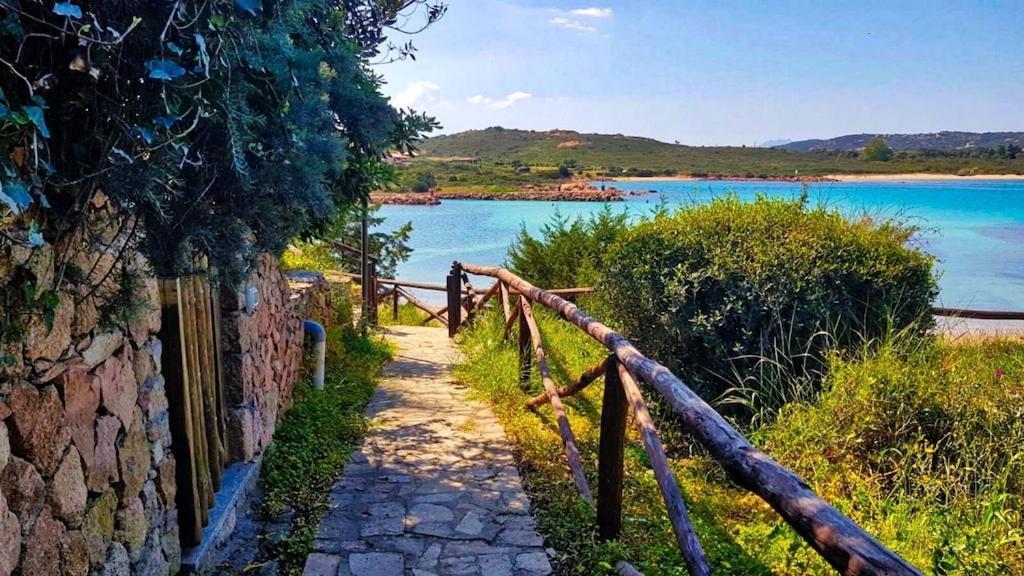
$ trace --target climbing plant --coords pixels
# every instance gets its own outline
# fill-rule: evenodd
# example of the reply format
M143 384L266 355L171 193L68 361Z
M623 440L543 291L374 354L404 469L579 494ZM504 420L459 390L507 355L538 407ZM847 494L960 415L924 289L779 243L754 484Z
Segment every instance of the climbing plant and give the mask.
M413 45L388 40L435 23L445 12L445 4L432 0L170 0L153 3L134 0L0 0L0 239L6 254L84 235L96 210L103 209L118 214L117 236L104 246L122 255L141 249L159 275L188 273L197 261L205 260L230 283L243 278L255 253L281 250L292 237L326 229L339 208L359 200L369 192L362 168L394 148L411 152L420 136L438 126L425 114L395 109L380 92L382 80L371 64L415 55ZM127 262L111 276L128 275ZM59 278L60 282L76 278L74 269ZM34 293L23 304L40 300Z

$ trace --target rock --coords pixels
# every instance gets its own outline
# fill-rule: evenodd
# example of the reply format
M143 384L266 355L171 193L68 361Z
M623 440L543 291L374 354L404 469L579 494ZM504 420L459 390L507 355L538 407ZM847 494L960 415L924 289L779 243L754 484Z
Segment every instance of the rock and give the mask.
M150 467L150 447L146 435L141 409L136 407L129 431L125 438L123 443L118 452L121 479L124 485L122 499L126 500L138 496Z
M79 526L86 507L88 494L79 454L73 445L68 450L50 484L48 501L55 515L66 522L71 528Z
M166 508L170 509L175 506L176 488L176 467L174 458L169 456L164 459L158 467L157 486Z
M82 354L82 358L86 364L88 371L103 363L114 354L114 353L123 343L123 336L119 329L111 332L106 332L96 335L89 347Z
M150 354L155 366L155 373L162 373L162 342L154 336L147 343L144 347Z
M165 382L164 377L159 374L155 374L142 382L138 399L138 404L144 411L146 416L151 419L158 414L168 410L168 400L166 395ZM136 356L142 356L141 353Z
M107 549L105 559L102 567L95 573L99 576L130 576L130 562L128 553L123 545L118 542L112 542Z
M10 449L9 434L6 425L0 420L0 472L6 466L10 458Z
M27 332L24 339L26 356L31 361L42 359L53 361L58 360L71 344L71 328L74 312L73 298L66 294L60 294L58 304L55 310L52 325L48 327L44 319L39 315L33 315L28 324Z
M133 355L132 365L135 376L136 382L141 387L154 373L155 367L151 356L148 350L144 347L136 350Z
M8 397L8 401L12 410L12 416L8 421L10 428L10 441L13 452L37 465L44 475L51 476L59 465L66 447L70 442L70 436L65 420L63 406L56 390L52 385L39 390L26 383L19 383L14 385Z
M117 505L117 497L113 490L109 490L91 503L85 515L82 527L82 532L86 541L89 560L92 566L98 566L106 560L106 551L112 540L115 527L115 513Z
M61 544L62 569L61 576L87 576L89 569L89 562L88 547L85 536L81 531L75 530L68 530Z
M9 508L2 491L0 491L0 576L10 576L19 561L21 548L21 525L17 516Z
M33 465L17 457L12 457L3 472L2 479L0 479L0 492L7 498L7 506L23 522L27 522L34 518L39 513L43 506L45 494L45 486L42 477Z
M125 346L120 356L110 356L96 372L100 384L102 405L119 418L126 430L131 426L134 409L138 398L138 386L132 366L132 355L130 347Z
M94 463L88 471L88 488L95 492L101 492L119 479L116 441L118 432L121 426L120 422L115 416L100 416L96 423L96 443Z
M91 469L94 460L95 444L96 413L100 404L100 391L98 378L81 370L72 370L64 373L60 384L62 388L68 428L73 442L78 451L87 470Z
M73 328L74 335L84 335L93 331L99 325L99 312L96 303L96 299L94 295L90 295L77 302L75 309Z
M532 575L544 576L551 574L552 570L547 555L543 552L529 552L516 555L516 568Z
M135 552L140 552L145 542L148 526L142 501L137 497L129 499L126 507L116 511L115 522L116 528L113 537L115 541L120 542L128 549L130 557Z
M20 569L22 574L33 574L47 575L60 573L61 555L61 547L65 534L65 527L53 517L47 506L40 514L33 525L32 529L25 542L25 549Z

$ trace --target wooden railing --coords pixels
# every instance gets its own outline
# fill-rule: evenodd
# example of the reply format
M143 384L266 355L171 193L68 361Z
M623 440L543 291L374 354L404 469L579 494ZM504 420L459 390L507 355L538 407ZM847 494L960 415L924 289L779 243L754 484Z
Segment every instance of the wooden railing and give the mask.
M520 373L521 382L528 381L534 361L545 391L527 402L532 407L550 403L555 413L567 463L582 499L593 500L572 431L560 399L578 392L603 375L605 383L600 430L596 508L600 536L614 539L621 531L624 447L628 407L633 408L634 419L667 508L676 539L690 575L710 575L709 564L687 514L686 506L638 384L642 383L657 392L679 416L685 428L736 483L762 498L824 559L841 574L853 576L922 574L913 566L887 548L818 495L800 478L754 446L671 371L645 356L626 339L552 291L539 289L503 268L454 263L447 280L450 336L475 317L494 294L500 294L508 338L518 318ZM546 307L606 347L611 354L569 386L557 388L548 368L543 341L533 310L535 303ZM495 278L494 285L477 298L468 275ZM619 574L640 574L631 565L620 563Z

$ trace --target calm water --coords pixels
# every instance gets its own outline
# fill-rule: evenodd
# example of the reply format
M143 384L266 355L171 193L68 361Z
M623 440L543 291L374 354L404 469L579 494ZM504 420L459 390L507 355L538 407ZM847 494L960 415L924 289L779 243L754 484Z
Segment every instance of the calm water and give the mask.
M898 216L924 229L916 241L939 260L941 292L939 306L1024 310L1024 181L946 181L815 183L810 186L810 197L851 215ZM507 249L522 226L535 233L558 211L567 216L584 215L603 208L604 203L446 200L439 206L384 206L380 213L388 218L385 228L411 221L413 225L412 244L415 250L411 259L400 266L398 276L403 279L442 283L453 259L482 264L500 264L505 260ZM654 209L662 197L670 206L708 201L716 195L734 193L747 200L759 194L792 197L801 194L801 184L752 181L648 181L614 183L622 190L655 190L659 193L628 198L625 202L611 204L612 209L639 215Z

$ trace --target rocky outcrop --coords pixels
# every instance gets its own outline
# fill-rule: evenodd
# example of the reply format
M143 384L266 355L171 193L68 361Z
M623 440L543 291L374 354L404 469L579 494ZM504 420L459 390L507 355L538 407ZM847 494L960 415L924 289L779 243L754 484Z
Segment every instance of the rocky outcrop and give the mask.
M564 183L548 186L526 185L515 191L499 192L468 190L439 190L435 194L417 193L376 193L371 195L371 202L378 204L429 205L440 204L440 200L449 199L551 201L615 202L624 200L623 192L613 187L598 188L583 179L576 179Z

